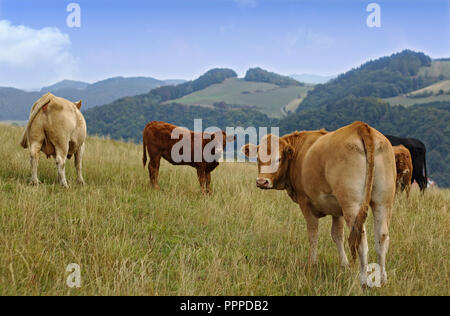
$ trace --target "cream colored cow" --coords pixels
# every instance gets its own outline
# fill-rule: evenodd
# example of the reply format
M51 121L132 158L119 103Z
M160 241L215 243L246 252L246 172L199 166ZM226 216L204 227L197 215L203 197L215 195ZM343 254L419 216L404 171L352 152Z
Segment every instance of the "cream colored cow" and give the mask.
M258 177L255 184L262 189L286 190L293 201L299 204L306 221L310 244L310 263L317 263L317 250L319 218L329 215L333 218L331 235L336 244L342 265L347 265L348 261L344 249L344 224L350 228L349 245L354 259L359 253L360 265L360 280L363 287L367 285L368 249L366 232L364 224L370 204L374 217L375 246L381 273L381 282L386 282L387 278L385 260L389 242L389 234L388 229L394 200L396 181L396 169L394 153L391 144L381 133L362 122L356 122L332 132L322 130L297 132L280 137L269 135L264 137L259 146L248 144L241 148L246 156L258 158Z
M30 152L32 175L31 183L38 186L37 169L40 151L42 151L49 157L55 157L58 173L58 180L62 186L68 187L67 181L65 175L65 168L66 158L70 159L73 154L75 157L75 165L77 172L77 179L79 183L84 184L82 173L82 158L85 146L84 144L87 132L85 119L80 111L82 101L74 103L65 99L57 97L48 92L40 98L33 106L30 112L30 117L22 137L21 144L23 148L30 148Z

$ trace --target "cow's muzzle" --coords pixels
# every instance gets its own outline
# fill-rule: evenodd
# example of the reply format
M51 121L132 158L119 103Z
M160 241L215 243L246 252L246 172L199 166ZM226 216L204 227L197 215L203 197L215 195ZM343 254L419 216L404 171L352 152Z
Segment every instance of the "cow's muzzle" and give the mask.
M257 178L256 181L256 186L261 189L268 189L272 188L272 184L270 180L266 178Z

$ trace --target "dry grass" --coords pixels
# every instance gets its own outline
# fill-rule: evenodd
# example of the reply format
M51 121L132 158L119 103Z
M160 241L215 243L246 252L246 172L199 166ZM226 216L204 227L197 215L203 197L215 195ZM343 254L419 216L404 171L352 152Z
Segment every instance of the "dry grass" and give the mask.
M206 197L201 196L194 169L187 167L173 167L164 162L160 175L161 191L150 190L148 176L141 164L141 146L93 138L88 140L84 166L85 186L75 185L75 173L72 160L66 169L71 188L67 191L56 184L55 161L42 158L39 168L39 177L43 184L36 188L28 184L30 174L28 154L18 146L21 128L0 125L0 295L378 295L449 295L449 214L450 190L427 191L423 197L415 190L408 201L404 195L397 199L391 225L391 246L388 258L389 283L384 287L363 292L359 286L357 265L344 269L339 266L336 248L330 237L331 218L321 219L318 267L307 266L308 244L305 223L298 208L284 192L258 190L253 184L257 169L251 164L222 164L213 174L213 195ZM79 290L66 287L66 266L71 262L81 264L82 286ZM373 243L372 216L368 216L370 263L376 259Z

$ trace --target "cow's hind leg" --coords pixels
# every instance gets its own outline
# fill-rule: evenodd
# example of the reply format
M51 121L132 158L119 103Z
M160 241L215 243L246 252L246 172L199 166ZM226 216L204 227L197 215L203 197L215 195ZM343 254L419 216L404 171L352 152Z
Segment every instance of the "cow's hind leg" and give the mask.
M347 266L349 263L345 252L344 241L344 229L345 221L343 216L335 217L334 215L332 218L332 225L331 232L332 238L335 243L336 244L340 260L340 264L343 266Z
M161 156L159 155L157 156L150 156L150 161L148 165L148 167L150 182L151 186L156 189L159 189L158 179L160 164Z
M82 174L82 160L85 148L85 147L84 143L75 154L75 165L77 173L77 181L78 183L84 185L85 183Z
M33 142L30 147L30 161L32 174L31 179L31 183L34 185L39 185L39 180L37 175L37 171L40 154L40 151L43 143L43 139L42 142Z
M357 248L360 266L360 282L362 287L365 288L367 285L367 279L368 257L368 249L367 236L366 232L365 225L363 225L361 234L361 238L358 249ZM345 220L349 229L351 231L355 222L357 216L360 210L360 203L341 203Z
M65 173L65 169L66 159L68 151L68 145L64 148L60 148L58 145L56 148L56 163L58 171L58 178L59 182L62 186L67 188L69 187L66 178Z
M389 206L383 204L371 203L372 208L374 217L374 223L375 245L376 250L381 273L381 283L387 283L387 276L385 264L387 251L389 246L389 230L388 230L390 218L391 210Z

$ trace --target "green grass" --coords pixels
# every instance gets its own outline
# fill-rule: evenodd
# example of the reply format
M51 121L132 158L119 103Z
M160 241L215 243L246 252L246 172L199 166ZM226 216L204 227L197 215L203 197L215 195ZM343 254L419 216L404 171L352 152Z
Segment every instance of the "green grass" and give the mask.
M421 67L418 74L420 76L430 77L434 77L436 78L442 75L445 78L450 79L450 61L433 61L430 67Z
M429 103L433 102L446 101L450 101L450 94L446 94L450 89L450 61L433 61L430 67L422 67L419 71L418 76L438 78L443 75L443 79L433 84L418 90L410 92L410 93L397 96L396 97L386 98L384 100L392 105L396 105L411 106L417 104ZM406 96L410 94L412 95L421 93L429 91L433 92L435 95L427 97L421 98L410 98ZM445 93L441 95L437 95L441 88Z
M282 113L281 108L300 96L305 97L307 92L312 87L293 86L283 88L273 84L253 82L249 82L242 79L232 78L226 80L222 83L213 85L207 88L175 100L169 101L189 105L193 105L212 106L215 102L219 102L223 101L229 104L245 106L254 106L262 112L272 117L281 117Z
M421 98L409 98L405 95L396 96L396 97L382 99L392 105L402 105L407 107L410 106L417 104L421 104L434 102L445 101L450 101L450 94L444 94L440 95L435 95L427 97Z
M308 245L305 222L297 205L290 200L285 192L259 190L255 187L256 165L247 163L222 163L212 174L213 194L206 197L201 194L194 169L187 167L175 167L162 162L160 177L161 191L150 190L147 172L141 165L141 147L133 144L95 138L88 138L84 166L85 186L77 185L72 159L66 168L70 189L66 190L56 184L55 160L40 159L39 178L44 183L37 187L28 185L30 174L28 152L18 146L22 128L0 125L0 280L0 295L449 295L449 290L450 190L429 190L423 197L414 189L409 200L403 195L396 199L390 230L391 245L387 260L389 283L381 288L362 291L359 285L357 264L345 269L339 266L336 248L330 237L331 218L327 217L321 220L319 247L319 265L310 267L307 263ZM71 263L81 264L82 284L80 290L66 287L66 266ZM373 243L372 215L368 215L369 263L377 260Z
M413 95L419 94L425 92L431 92L434 94L438 94L441 90L445 92L443 93L450 91L450 80L443 80L428 86L424 88L411 92L410 94Z
M395 97L387 98L383 99L392 105L396 105L411 106L415 104L420 104L433 102L444 101L450 101L450 80L442 80L433 84L418 90L413 91L407 94L400 95ZM425 92L432 92L433 95L426 97L420 97L413 98L407 96L409 95L414 95L423 93ZM440 89L445 93L439 95Z

